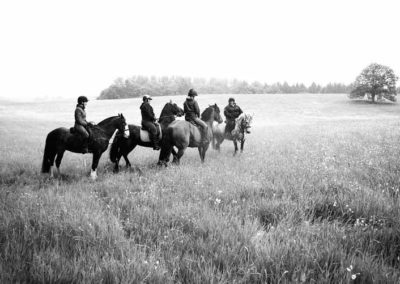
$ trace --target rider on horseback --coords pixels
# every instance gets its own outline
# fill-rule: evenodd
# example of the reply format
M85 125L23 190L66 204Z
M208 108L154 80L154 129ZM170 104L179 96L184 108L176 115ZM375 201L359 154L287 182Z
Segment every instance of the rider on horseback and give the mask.
M200 110L197 102L194 97L198 95L196 91L194 89L190 89L188 93L188 98L187 96L185 103L184 101L184 106L185 120L193 123L199 127L200 127L201 137L201 144L205 144L209 142L207 136L208 131L208 127L206 123L199 118L200 116Z
M231 97L228 101L228 105L226 106L224 110L224 114L226 118L226 121L225 134L231 134L232 131L235 127L235 121L243 112L239 106L235 104L235 99Z
M89 138L90 136L88 131L87 128L90 123L86 121L86 114L85 109L88 101L87 97L83 96L79 96L77 100L77 105L75 111L75 123L74 127L76 131L77 132L82 136L83 140L82 149L82 153L88 153L89 151L88 147L89 145Z
M151 106L149 101L153 99L148 95L144 95L143 98L143 102L141 106L140 105L142 120L142 128L149 131L149 137L155 151L160 149L159 143L158 130L158 125L156 122L156 120L152 106Z

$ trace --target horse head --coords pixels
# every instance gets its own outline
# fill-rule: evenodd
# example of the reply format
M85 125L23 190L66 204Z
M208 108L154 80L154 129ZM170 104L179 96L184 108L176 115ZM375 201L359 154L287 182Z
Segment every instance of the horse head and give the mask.
M221 123L223 122L223 120L221 116L219 106L218 108L217 104L213 104L215 105L209 105L209 107L205 109L201 115L201 119L206 122L218 121L216 122Z
M163 122L168 124L174 120L175 120L175 116L182 116L184 113L183 109L180 108L177 104L172 102L172 100L169 101L171 102L166 103L162 110L159 118L159 122L161 123Z
M242 113L236 120L236 124L235 127L232 131L232 134L235 138L240 140L243 139L244 135L245 132L249 134L250 133L249 128L251 128L251 126L252 116L247 114Z
M223 120L220 113L220 110L216 103L215 104L211 106L214 110L214 120L218 122L219 124L223 122Z
M128 138L130 134L129 132L129 128L125 118L122 113L120 114L118 114L118 118L119 118L117 126L117 128L120 133L124 133L124 137L127 138Z
M251 128L251 124L252 120L253 117L249 114L244 114L242 120L240 124L240 128L241 128L243 132L250 133L249 129Z
M172 102L172 99L169 103L171 106L172 113L177 116L180 117L184 115L184 110L177 105L177 104Z

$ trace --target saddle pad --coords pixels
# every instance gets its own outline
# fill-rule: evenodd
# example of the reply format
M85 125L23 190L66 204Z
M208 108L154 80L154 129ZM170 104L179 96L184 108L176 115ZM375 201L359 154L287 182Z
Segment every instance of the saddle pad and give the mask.
M141 141L146 142L150 142L149 133L148 131L143 129L142 127L140 130L140 137ZM161 141L162 137L162 133L161 128L162 127L158 126L159 138Z

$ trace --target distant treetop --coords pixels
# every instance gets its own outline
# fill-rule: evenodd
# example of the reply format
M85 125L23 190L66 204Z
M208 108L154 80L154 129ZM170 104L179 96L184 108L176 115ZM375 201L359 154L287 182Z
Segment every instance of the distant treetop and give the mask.
M115 99L140 97L146 94L151 96L184 95L191 88L195 88L199 93L208 94L264 94L287 93L348 93L353 86L339 83L330 83L325 86L319 85L313 82L308 88L303 84L298 84L290 85L286 82L282 83L267 84L256 81L251 83L243 80L231 80L211 78L212 79L182 77L178 76L166 77L158 77L134 76L127 79L117 78L112 85L102 91L98 99Z
M349 95L351 99L363 98L366 96L375 103L376 97L379 101L383 98L395 102L397 94L396 85L398 78L392 69L386 66L375 63L372 63L362 71L360 75L355 79L354 86Z

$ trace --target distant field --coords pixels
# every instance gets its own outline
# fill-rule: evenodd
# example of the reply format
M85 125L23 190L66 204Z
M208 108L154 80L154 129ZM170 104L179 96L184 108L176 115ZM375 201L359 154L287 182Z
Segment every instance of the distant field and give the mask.
M57 282L128 283L137 282L160 283L255 282L266 283L396 283L400 282L400 214L399 201L400 179L400 104L375 104L359 101L349 101L345 95L295 95L235 95L236 101L246 113L254 114L252 132L248 137L243 154L233 158L233 144L228 141L223 142L221 154L209 149L204 165L200 163L197 149L189 149L182 158L180 167L157 168L158 152L138 146L129 156L131 163L139 169L114 174L106 152L103 156L98 169L99 178L94 183L87 178L92 157L66 152L61 166L62 178L53 180L39 174L45 139L48 132L57 127L73 125L74 102L0 103L0 282ZM122 112L129 123L140 124L140 99L90 101L87 110L89 120L96 122ZM199 95L200 109L216 102L223 109L230 95ZM171 99L182 105L183 97L155 97L152 103L157 117L164 104Z

